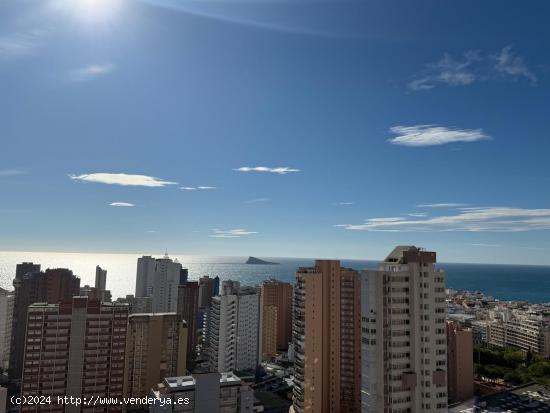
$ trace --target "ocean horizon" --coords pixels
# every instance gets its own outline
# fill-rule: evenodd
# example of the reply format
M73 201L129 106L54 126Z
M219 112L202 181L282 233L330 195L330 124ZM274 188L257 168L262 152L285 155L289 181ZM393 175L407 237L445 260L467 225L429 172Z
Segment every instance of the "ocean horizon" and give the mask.
M447 288L479 291L503 301L515 300L536 303L550 302L550 266L535 265L482 264L474 263L440 263L436 265L446 271ZM96 265L108 270L107 287L111 292L114 299L130 294L134 294L137 259L143 254L55 252L0 251L0 287L9 290L13 289L12 284L17 263L28 261L41 264L42 268L68 268L81 278L81 285L93 285ZM259 257L266 260L279 263L279 265L254 265L244 264L249 256L220 256L169 254L170 258L178 260L189 272L189 280L197 279L202 275L219 276L221 280L232 279L240 281L244 285L256 284L270 278L293 283L297 267L313 265L315 258ZM366 268L375 268L381 260L341 259L342 265L358 270ZM160 257L165 254L145 254Z

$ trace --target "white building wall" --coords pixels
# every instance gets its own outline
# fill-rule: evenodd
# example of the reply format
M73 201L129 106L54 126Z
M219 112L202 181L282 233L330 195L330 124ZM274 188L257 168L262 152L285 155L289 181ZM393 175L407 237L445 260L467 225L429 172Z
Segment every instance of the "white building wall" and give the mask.
M0 365L4 370L8 368L9 364L11 337L13 314L14 297L13 293L2 289L0 289Z

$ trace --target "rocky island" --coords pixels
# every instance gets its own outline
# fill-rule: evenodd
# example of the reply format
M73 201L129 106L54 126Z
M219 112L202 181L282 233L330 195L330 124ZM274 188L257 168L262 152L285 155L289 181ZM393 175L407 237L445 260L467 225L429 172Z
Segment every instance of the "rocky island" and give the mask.
M279 263L271 262L262 260L258 258L254 257L249 257L247 261L246 260L246 264L261 265L280 265Z

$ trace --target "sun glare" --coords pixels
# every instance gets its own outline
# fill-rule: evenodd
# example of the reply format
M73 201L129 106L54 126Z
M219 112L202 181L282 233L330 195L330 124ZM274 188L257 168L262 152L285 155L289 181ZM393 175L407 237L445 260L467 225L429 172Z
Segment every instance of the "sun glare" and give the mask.
M105 22L114 18L121 6L123 0L59 0L55 2L56 8L60 11L67 13L73 17L88 23L95 24Z

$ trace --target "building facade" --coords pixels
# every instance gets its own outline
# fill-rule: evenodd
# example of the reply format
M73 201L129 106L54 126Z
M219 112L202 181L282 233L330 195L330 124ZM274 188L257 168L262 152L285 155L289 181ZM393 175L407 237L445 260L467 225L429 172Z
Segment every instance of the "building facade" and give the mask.
M317 260L314 267L297 269L294 291L293 343L295 362L295 372L293 402L293 408L297 413L336 412L360 412L360 384L361 380L360 347L360 299L359 274L354 270L341 267L338 260Z
M11 346L11 336L13 319L14 297L14 293L0 288L0 368L6 371L9 367L9 363Z
M474 395L474 374L473 351L473 336L471 328L462 327L459 323L447 321L447 375L448 397L449 403L452 404L470 400Z
M95 288L102 291L106 290L106 284L107 270L102 269L100 266L96 266L95 283Z
M213 298L211 306L205 318L205 351L208 358L210 371L222 373L229 371L255 370L261 360L261 323L262 317L261 313L260 292L254 287L240 287L238 282L223 282L221 295Z
M197 340L198 336L197 332L198 328L197 323L197 317L199 294L199 283L188 281L178 287L178 298L177 313L181 320L184 320L187 324L188 331L187 342L187 351L189 352L194 351L197 345Z
M291 284L274 280L263 281L261 289L262 293L263 317L264 319L262 331L262 353L269 356L274 356L279 351L287 351L289 342L292 340L292 299L293 289Z
M361 330L362 340L361 361L362 365L361 392L362 412L408 412L412 413L429 412L447 412L446 366L447 362L445 273L435 268L436 254L410 246L401 246L394 249L377 270L364 270L361 275Z
M79 295L80 279L67 269L48 269L44 272L40 272L40 266L32 263L18 264L16 271L16 276L13 282L14 289L14 303L10 363L10 377L15 380L21 380L23 368L24 347L20 344L25 342L25 338L27 323L27 310L30 304L38 302L57 303Z
M129 316L128 335L126 353L126 394L130 397L146 397L152 388L166 377L186 375L187 337L187 325L179 319L176 313L151 313L149 314L133 314Z
M123 396L128 310L127 306L101 302L83 297L75 297L57 304L35 303L28 308L28 322L25 342L25 351L23 375L21 391L23 396L52 396L51 403L28 405L21 406L21 412L65 412L69 413L82 411L105 412L122 412L122 405L113 405L89 406L58 403L57 396L65 396L91 400L92 397L113 397L121 399Z
M181 264L165 255L163 258L154 258L150 256L144 256L138 259L136 279L136 292L135 297L152 297L152 312L177 312L178 286L186 282L188 275L187 269L182 268Z
M507 320L493 320L487 324L487 342L492 345L499 347L514 347L526 353L530 351L538 354L546 358L550 358L550 315L528 313L523 311L515 311Z

